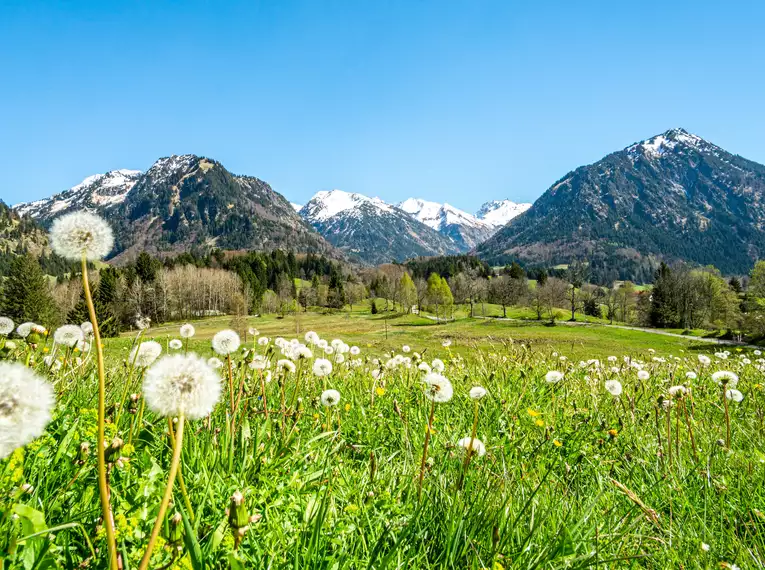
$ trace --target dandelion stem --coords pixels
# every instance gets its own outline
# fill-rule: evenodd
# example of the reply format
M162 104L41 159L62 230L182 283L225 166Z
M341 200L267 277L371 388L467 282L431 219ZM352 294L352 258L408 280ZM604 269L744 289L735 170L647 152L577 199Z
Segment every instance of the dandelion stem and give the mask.
M105 407L106 387L103 351L96 313L89 286L87 261L84 255L81 262L82 270L82 279L85 297L90 319L93 326L94 341L96 345L98 380L98 441L96 446L98 467L98 484L108 548L109 560L109 567L116 570L118 565L116 542L113 519L110 504L110 495L106 475L106 465L104 444L105 440Z
M723 394L724 408L726 423L726 448L730 450L731 433L730 422L730 418L727 394L727 384L723 384Z
M692 448L694 459L696 461L698 461L698 457L696 447L695 440L689 415L687 407L684 398L682 401L683 410L688 430Z
M472 427L470 444L463 462L463 466L457 488L461 489L466 475L469 464L473 454L473 447L477 432L477 428L479 407L479 400L474 400L474 418Z
M435 399L432 403L427 426L424 443L423 452L420 469L418 484L418 503L420 502L426 462L427 458L427 454L434 416L435 410Z
M169 472L167 485L162 499L157 517L145 552L140 563L139 570L147 570L154 547L163 523L165 514L171 498L173 485L179 466L182 446L185 418L182 414L178 419L178 428L176 433L172 459Z
M194 523L194 514L188 495L182 473L182 465L179 465L178 474L178 479L179 485L190 520ZM171 444L175 448L175 437L172 419L168 417L168 425Z
M259 372L261 390L263 402L263 410L267 421L269 419L269 415L267 402L266 395L266 389L262 368Z
M672 451L671 428L671 402L665 411L667 412L666 419L666 428L667 444L668 464L671 471L672 466Z

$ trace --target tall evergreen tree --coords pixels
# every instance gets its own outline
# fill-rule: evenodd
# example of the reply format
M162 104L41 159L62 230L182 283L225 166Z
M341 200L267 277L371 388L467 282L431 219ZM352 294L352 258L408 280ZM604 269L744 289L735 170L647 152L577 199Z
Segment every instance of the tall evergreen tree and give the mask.
M54 302L50 293L47 280L37 260L28 254L21 256L17 256L11 263L9 274L3 289L2 314L9 317L18 322L29 321L34 321L44 325L49 325L55 321L57 316Z

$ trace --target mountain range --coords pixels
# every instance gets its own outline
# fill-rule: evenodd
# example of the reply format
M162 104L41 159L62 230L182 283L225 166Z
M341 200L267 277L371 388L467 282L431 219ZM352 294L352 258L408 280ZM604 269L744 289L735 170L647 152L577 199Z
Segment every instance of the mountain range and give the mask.
M617 151L590 165L580 167L555 182L529 209L475 249L479 256L495 264L517 259L526 265L552 266L578 259L588 259L592 271L604 282L621 278L648 280L658 259L684 260L703 265L712 264L726 274L743 274L750 270L754 262L765 255L765 166L733 154L680 128L675 128Z
M443 204L412 197L395 204L357 193L334 190L317 192L304 206L292 203L259 178L232 174L217 161L194 155L171 156L157 160L148 171L118 170L91 176L72 188L45 199L17 205L13 220L7 215L6 231L17 236L22 219L35 219L43 228L64 212L87 208L104 214L115 228L116 248L112 259L119 263L144 250L159 255L214 248L230 250L267 250L278 248L325 254L370 265L416 257L472 252L495 265L517 260L527 267L548 267L586 259L592 272L602 281L628 278L647 282L659 260L685 260L700 264L713 264L729 275L745 273L765 252L765 166L733 154L678 127L628 146L592 164L577 168L554 183L533 205L501 200L487 202L474 214ZM24 247L32 250L34 239L28 238ZM41 233L32 229L29 237Z
M255 177L233 175L215 160L193 155L174 156L158 159L148 171L118 170L90 176L74 187L45 199L15 205L18 216L30 216L46 228L57 216L80 209L94 210L108 217L115 229L116 245L113 260L118 263L145 251L157 255L170 255L189 250L203 251L214 247L229 250L268 250L278 248L326 254L336 258L347 258L363 264L403 261L411 257L464 253L491 235L522 206L508 200L491 202L482 208L492 221L484 221L449 205L410 199L398 206L358 194L335 190L318 192L304 207L289 202L266 183Z

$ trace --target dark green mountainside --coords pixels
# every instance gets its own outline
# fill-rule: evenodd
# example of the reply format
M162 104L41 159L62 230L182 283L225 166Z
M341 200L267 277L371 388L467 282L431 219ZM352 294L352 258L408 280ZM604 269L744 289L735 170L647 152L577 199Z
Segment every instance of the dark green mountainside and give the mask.
M619 279L649 280L659 259L674 260L680 259L704 265L713 264L726 274L748 273L755 261L765 254L765 166L732 154L682 129L673 129L609 155L594 164L578 168L554 184L530 208L477 248L477 254L491 263L505 263L515 258L530 266L564 264L577 259L588 259L595 276L604 281Z

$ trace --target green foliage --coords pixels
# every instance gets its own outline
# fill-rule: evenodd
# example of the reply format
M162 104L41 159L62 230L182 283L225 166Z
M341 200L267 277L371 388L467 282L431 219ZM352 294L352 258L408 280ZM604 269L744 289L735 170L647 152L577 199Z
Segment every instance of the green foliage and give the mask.
M15 256L11 263L8 277L3 284L2 314L11 318L17 322L28 321L33 321L46 325L57 322L57 313L49 289L49 284L37 260L31 254Z

